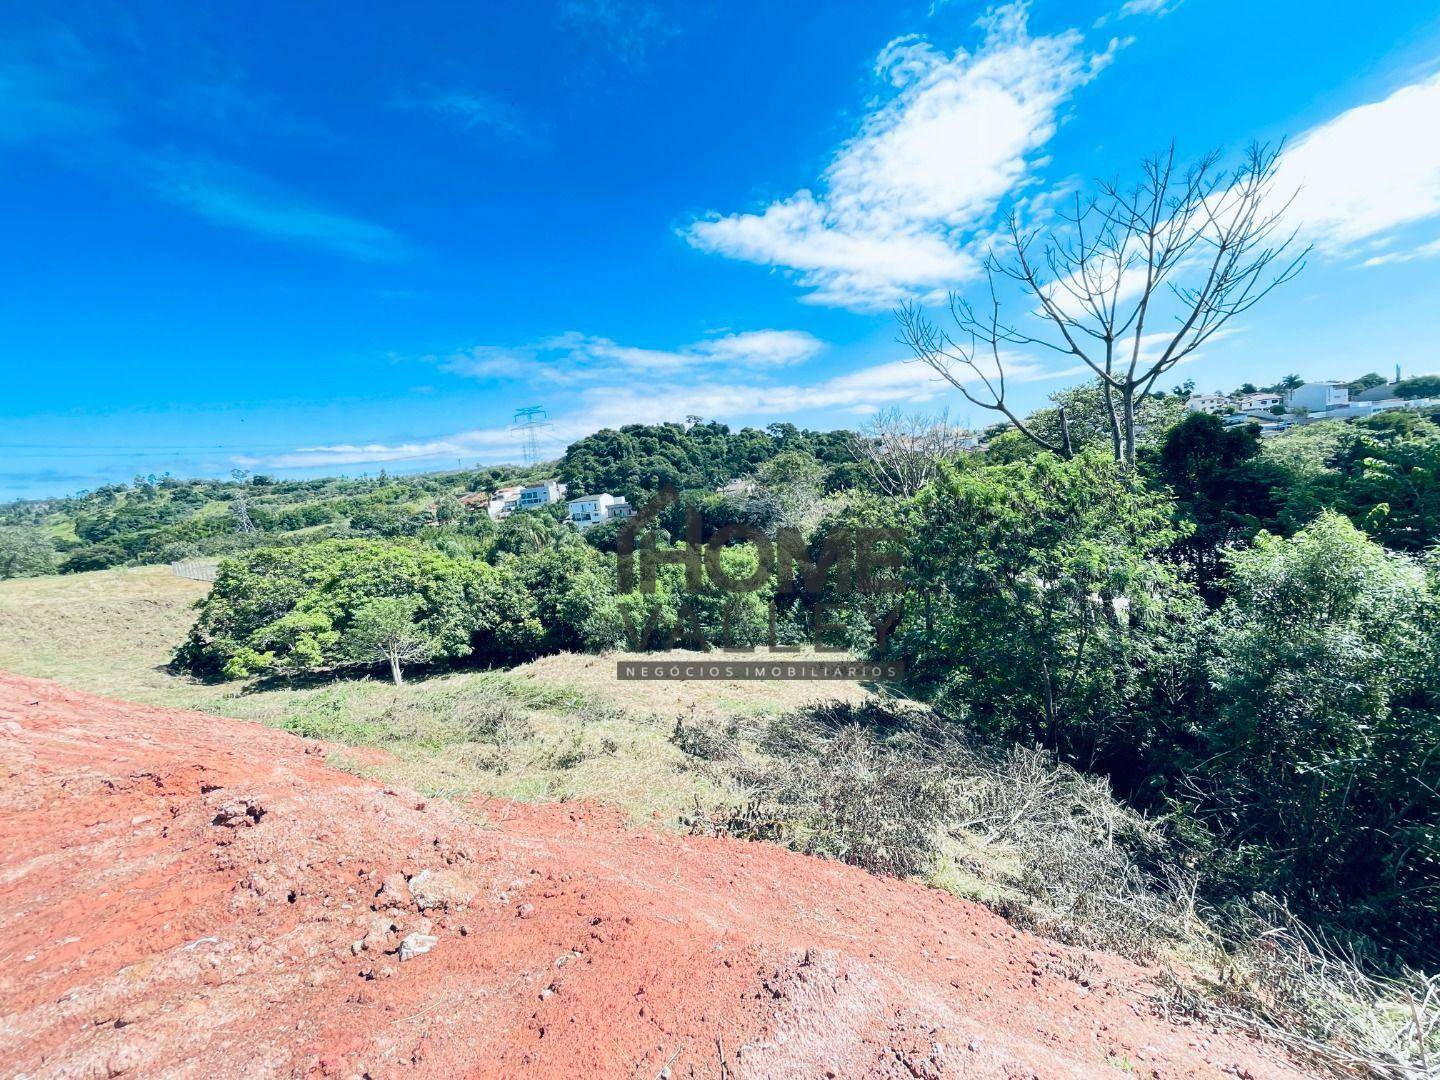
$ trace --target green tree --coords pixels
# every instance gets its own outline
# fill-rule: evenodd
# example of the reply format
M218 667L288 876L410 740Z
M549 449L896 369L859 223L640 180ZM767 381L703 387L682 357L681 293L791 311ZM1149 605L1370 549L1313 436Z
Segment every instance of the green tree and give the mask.
M1440 397L1440 375L1427 375L1403 380L1394 387L1396 396L1407 399Z
M388 663L394 684L403 685L403 668L407 665L426 661L435 654L436 644L416 620L424 601L418 595L373 598L359 605L352 614L350 624L342 635L341 646L348 659L359 664Z
M1216 618L1216 651L1211 666L1219 717L1206 729L1196 777L1203 778L1210 817L1237 849L1237 861L1261 869L1259 884L1349 924L1412 945L1440 940L1440 750L1440 674L1437 670L1436 583L1413 558L1386 552L1338 514L1327 512L1289 540L1266 534L1231 556L1231 596Z
M37 576L54 573L56 568L55 547L39 529L28 527L0 527L0 579Z
M1193 579L1206 596L1218 603L1220 581L1225 571L1220 557L1226 544L1251 538L1272 512L1267 489L1245 466L1260 450L1259 434L1251 424L1228 428L1218 417L1206 413L1192 413L1169 431L1153 463L1153 473L1175 493L1179 506L1195 527L1177 543L1176 553L1191 569Z
M291 673L338 666L351 662L343 643L358 611L373 599L417 596L420 601L414 616L438 659L464 656L472 652L507 657L524 648L528 632L536 628L532 605L496 568L471 560L456 560L414 542L351 539L322 541L289 548L260 548L222 562L214 586L201 605L199 617L176 657L178 665L199 674L236 678L269 672Z
M1071 445L1076 452L1110 448L1112 436L1108 413L1101 384L1096 379L1050 394L1051 406L1037 411L1026 418L1026 425L1044 440L1053 441L1061 439L1059 418L1063 409ZM1135 407L1135 434L1137 453L1151 455L1163 442L1169 431L1187 415L1185 400L1174 395L1152 393L1138 400ZM991 440L989 455L995 461L1011 461L1035 456L1043 451L1038 444L1012 427Z
M1385 385L1387 381L1385 377L1377 373L1371 372L1349 382L1347 386L1351 393L1360 393L1376 387Z
M442 525L449 524L459 521L465 517L466 513L464 506L454 494L446 494L436 501L434 508L434 517L436 522Z
M810 454L797 450L786 450L757 469L753 493L745 497L744 517L770 530L792 528L808 535L825 511L825 468Z
M1177 539L1169 500L1147 489L1138 474L1100 451L1064 461L1046 453L1029 461L946 470L916 498L908 558L909 606L897 640L898 654L910 658L917 685L991 736L1045 744L1071 762L1100 768L1116 752L1152 743L1156 725L1169 725L1175 708L1183 708L1195 681L1194 628L1202 606L1160 555Z

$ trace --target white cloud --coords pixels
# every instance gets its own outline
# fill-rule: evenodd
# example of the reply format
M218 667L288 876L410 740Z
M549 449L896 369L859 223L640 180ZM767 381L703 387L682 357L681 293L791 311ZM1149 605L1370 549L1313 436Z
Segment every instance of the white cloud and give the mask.
M924 364L896 359L818 381L779 382L725 378L718 370L702 370L693 378L677 370L639 381L607 382L581 389L575 407L552 418L547 451L557 453L567 444L604 427L680 420L691 414L732 422L766 422L820 409L866 415L885 405L918 406L955 391ZM516 437L508 425L474 429L434 438L393 443L344 443L305 447L275 456L236 458L237 465L265 469L319 468L456 458L493 462L517 459ZM1079 370L1047 371L1022 358L1006 356L1006 381L1017 384L1073 376Z
M393 258L403 253L404 244L393 232L383 227L316 206L265 181L262 177L223 163L203 158L173 156L151 158L145 163L150 186L159 195L186 208L217 224L241 229L272 238L308 244L360 258Z
M633 373L691 372L720 367L739 374L800 363L819 355L826 343L803 331L766 329L713 336L673 349L659 349L620 344L610 339L571 331L533 343L513 347L478 345L443 358L431 357L449 372L473 377L516 380L542 380L557 384L576 384Z
M1182 0L1128 0L1121 6L1120 13L1121 17L1127 17L1139 15L1151 15L1162 16L1168 14L1178 6Z
M1440 257L1440 239L1419 245L1407 251L1392 251L1366 259L1362 266L1369 267L1410 262L1416 260Z
M990 218L1002 197L1026 185L1072 91L1092 79L1114 53L1088 54L1078 31L1032 38L1026 25L1027 5L1022 2L996 8L979 23L986 33L979 49L946 54L916 34L894 40L880 53L875 71L895 88L893 95L866 115L857 134L839 149L824 175L824 193L803 189L757 213L715 214L690 224L683 233L696 248L743 260L795 271L815 302L866 310L882 309L907 296L933 294L975 276L980 264L966 243Z
M516 106L494 94L481 90L439 89L431 88L417 94L399 94L391 101L394 107L425 110L449 119L464 127L477 130L484 129L514 139L527 140L532 134L523 114Z
M1384 100L1353 108L1305 134L1286 153L1277 176L1276 191L1288 194L1299 189L1290 211L1305 235L1327 254L1342 254L1362 243L1382 240L1398 229L1440 214L1440 140L1433 134L1440 130L1440 78L1439 74L1396 91Z

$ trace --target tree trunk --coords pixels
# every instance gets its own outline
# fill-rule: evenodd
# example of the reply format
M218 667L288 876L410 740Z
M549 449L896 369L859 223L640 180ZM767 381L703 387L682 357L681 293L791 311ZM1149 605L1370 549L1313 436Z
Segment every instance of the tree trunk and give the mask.
M1065 408L1062 406L1057 409L1057 415L1060 432L1061 443L1060 456L1069 460L1073 455L1073 451Z
M1121 405L1124 430L1124 455L1121 460L1127 464L1134 464L1136 459L1135 409L1136 405L1134 388L1130 386L1123 387Z
M401 666L398 656L393 655L389 658L394 685L399 686L403 685L403 680Z

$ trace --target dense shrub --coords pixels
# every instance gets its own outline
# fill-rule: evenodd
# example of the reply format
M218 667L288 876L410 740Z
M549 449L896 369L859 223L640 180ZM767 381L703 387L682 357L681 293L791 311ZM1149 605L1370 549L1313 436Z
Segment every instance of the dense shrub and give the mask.
M1212 674L1218 713L1203 731L1201 754L1190 772L1205 787L1204 810L1230 840L1228 859L1238 872L1259 877L1255 884L1286 895L1309 911L1412 948L1440 951L1440 676L1436 579L1417 561L1384 551L1339 515L1326 513L1290 540L1262 534L1253 547L1231 553L1231 596L1217 616Z
M1177 537L1170 501L1146 487L1135 473L1100 454L1086 454L1066 462L1049 455L1005 465L946 469L915 500L907 565L910 601L894 645L911 663L914 686L988 736L1044 745L1074 765L1144 773L1143 756L1189 701L1198 679L1195 649L1202 604L1161 556Z
M508 659L528 652L541 633L530 598L501 572L483 563L457 561L418 545L362 540L334 540L291 548L265 548L222 562L213 590L206 598L192 633L177 654L177 663L194 673L237 677L266 672L301 672L336 666L350 661L343 639L366 601L387 597L415 597L414 617L436 658L460 657L478 651L481 656Z
M0 579L37 576L55 572L56 552L54 546L39 529L25 526L0 527Z

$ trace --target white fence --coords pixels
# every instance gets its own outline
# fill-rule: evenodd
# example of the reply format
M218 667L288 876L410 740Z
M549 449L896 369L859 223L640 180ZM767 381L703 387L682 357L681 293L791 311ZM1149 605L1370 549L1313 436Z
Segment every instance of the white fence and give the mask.
M177 576L197 581L212 582L216 579L217 562L211 561L202 561L189 560L170 563L171 572Z

